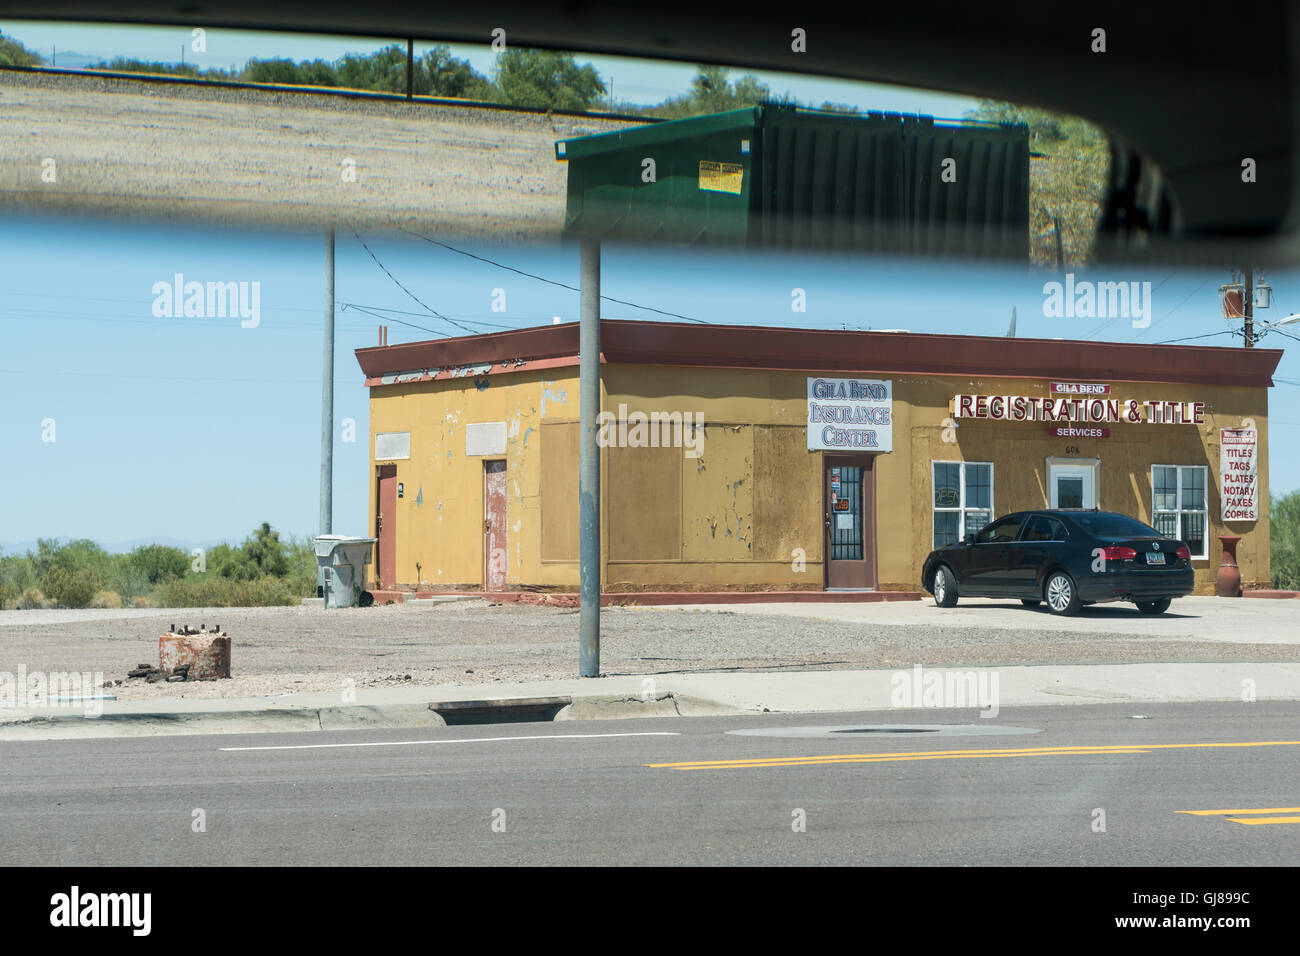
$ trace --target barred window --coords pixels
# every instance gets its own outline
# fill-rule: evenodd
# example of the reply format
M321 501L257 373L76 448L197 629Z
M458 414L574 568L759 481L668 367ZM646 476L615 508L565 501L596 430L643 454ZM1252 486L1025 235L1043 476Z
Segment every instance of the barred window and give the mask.
M1153 465L1152 470L1152 526L1161 533L1186 542L1194 559L1208 559L1208 503L1207 494L1208 466Z

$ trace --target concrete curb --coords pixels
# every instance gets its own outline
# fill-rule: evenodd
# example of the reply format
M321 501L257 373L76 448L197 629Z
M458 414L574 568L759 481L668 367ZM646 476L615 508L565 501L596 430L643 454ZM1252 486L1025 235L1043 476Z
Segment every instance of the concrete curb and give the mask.
M892 670L709 673L662 675L652 685L635 675L497 685L491 697L482 684L403 688L376 693L366 702L339 706L336 694L309 694L268 704L264 698L187 701L120 702L99 716L89 718L78 712L27 711L0 723L0 741L189 735L439 727L454 723L430 708L440 700L449 716L459 710L479 712L473 723L509 723L513 706L544 698L569 700L541 720L602 720L634 718L905 711L914 718L936 704L897 702L899 685L920 685L922 672L971 682L983 674L995 689L995 708L1112 703L1154 703L1271 700L1300 701L1300 663L1194 663L1061 665L1015 665L980 668L915 667ZM973 716L983 704L973 701L942 706L970 709Z
M171 712L106 714L96 717L73 715L44 715L0 723L0 741L189 735L267 733L447 726L446 722L425 705L411 704L389 705L178 713Z
M41 714L0 722L0 742L63 739L300 732L431 727L447 727L449 722L426 703L219 711L118 713L89 717L77 714ZM539 721L602 720L656 717L725 716L746 713L744 709L699 697L662 692L650 699L627 695L594 695L572 698L572 702L556 709L554 716ZM487 698L485 703L498 702L502 710L508 710L512 698ZM509 721L486 719L474 723L497 724Z

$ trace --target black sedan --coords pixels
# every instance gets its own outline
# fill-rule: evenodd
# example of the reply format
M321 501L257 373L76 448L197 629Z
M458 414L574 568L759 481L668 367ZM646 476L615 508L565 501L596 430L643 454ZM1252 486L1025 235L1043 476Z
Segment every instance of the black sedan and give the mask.
M1032 608L1044 600L1053 614L1076 615L1082 605L1111 601L1133 601L1144 614L1161 614L1168 610L1172 599L1192 593L1194 575L1186 542L1164 536L1149 526L1126 515L1096 510L1057 509L1019 512L1002 517L981 529L972 539L931 551L923 567L922 582L940 607L955 607L959 596L1017 598Z

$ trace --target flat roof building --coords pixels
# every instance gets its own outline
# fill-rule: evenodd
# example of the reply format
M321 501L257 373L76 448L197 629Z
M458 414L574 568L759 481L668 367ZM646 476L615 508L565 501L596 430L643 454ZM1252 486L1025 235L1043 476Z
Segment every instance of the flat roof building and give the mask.
M1213 593L1225 536L1237 536L1242 586L1269 586L1268 389L1282 352L1270 350L601 320L602 591L920 590L922 562L932 548L967 537L1003 513L1042 507L1097 507L1129 514L1190 543L1198 593ZM578 458L578 325L569 324L356 350L370 395L370 533L378 539L372 587L399 590L576 591L579 583Z

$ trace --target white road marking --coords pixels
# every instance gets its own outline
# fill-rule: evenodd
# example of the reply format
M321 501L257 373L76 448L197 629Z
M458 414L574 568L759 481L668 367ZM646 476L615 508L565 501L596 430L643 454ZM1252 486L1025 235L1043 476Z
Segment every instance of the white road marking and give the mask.
M550 739L581 739L623 737L666 736L679 736L679 732L625 732L622 733L541 735L406 741L390 741L355 743L345 743L218 748L222 751L259 751L391 746L401 746L427 744L448 744L478 742L514 741Z

